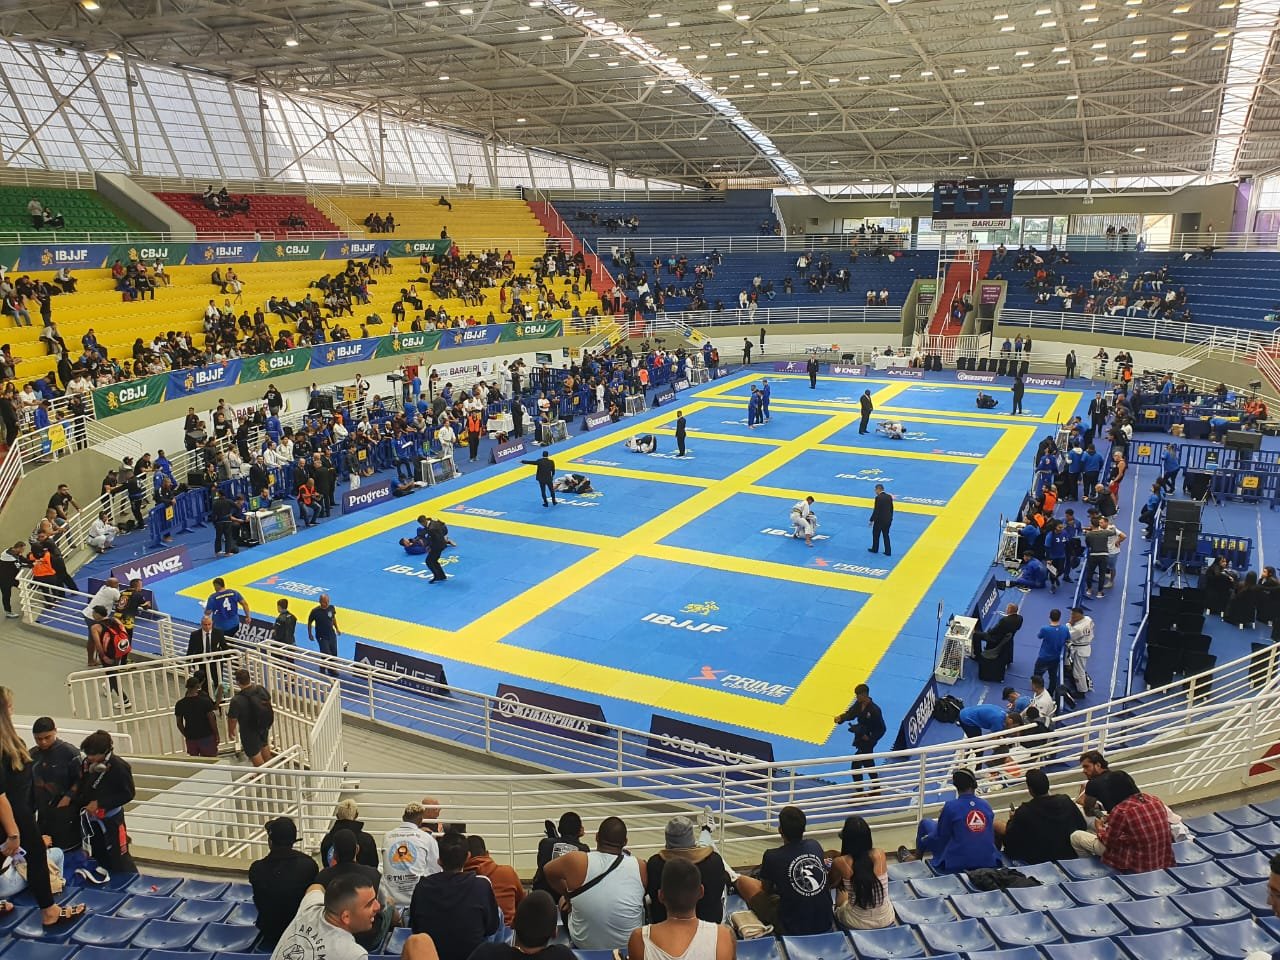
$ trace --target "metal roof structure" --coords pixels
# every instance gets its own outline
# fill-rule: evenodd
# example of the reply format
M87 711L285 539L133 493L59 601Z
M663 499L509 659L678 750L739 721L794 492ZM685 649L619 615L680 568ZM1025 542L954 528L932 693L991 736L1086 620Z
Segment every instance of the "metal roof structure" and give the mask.
M1280 169L1280 60L1276 0L600 0L588 6L564 0L9 0L0 7L0 35L194 70L286 93L325 99L685 183L746 180L808 186L859 181L920 183L941 176L1024 176L1095 179L1145 174L1230 178Z

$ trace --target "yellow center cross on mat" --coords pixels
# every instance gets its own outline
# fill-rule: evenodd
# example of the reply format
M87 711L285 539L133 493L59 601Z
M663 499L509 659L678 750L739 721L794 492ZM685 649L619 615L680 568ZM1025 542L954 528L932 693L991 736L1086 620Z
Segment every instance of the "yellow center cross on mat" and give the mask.
M1002 434L985 457L972 459L826 443L829 437L858 420L859 413L847 405L775 398L771 409L816 415L819 423L790 440L689 432L693 438L752 442L771 449L723 479L683 476L592 464L593 473L689 487L689 498L619 537L451 512L447 522L458 527L574 545L592 551L552 577L485 612L456 632L362 611L346 602L339 617L344 633L545 683L656 707L660 705L694 716L820 745L830 736L832 713L847 704L852 686L869 676L922 600L1037 428L1074 409L1080 394L1063 394L1043 418L996 417L991 423L967 415L911 416L910 420L1000 430ZM579 660L503 642L508 636L635 557L829 588L867 596L861 607L784 702L768 702L720 689ZM973 469L945 507L898 503L898 511L932 516L931 522L883 580L666 545L660 541L737 494L799 500L805 492L760 484L770 473L812 449L961 463ZM522 466L497 472L467 486L447 489L432 498L223 574L229 585L241 591L255 611L270 611L282 595L252 584L351 544L376 537L515 483L528 482L534 468ZM740 404L717 398L757 377L728 377L682 405L686 414ZM579 441L563 452L575 461L620 441L617 431ZM662 426L674 420L675 406L636 420L632 432L671 432ZM854 382L871 385L877 410L912 384L871 380ZM871 498L823 495L831 502L870 510ZM202 603L213 588L203 582L180 592Z

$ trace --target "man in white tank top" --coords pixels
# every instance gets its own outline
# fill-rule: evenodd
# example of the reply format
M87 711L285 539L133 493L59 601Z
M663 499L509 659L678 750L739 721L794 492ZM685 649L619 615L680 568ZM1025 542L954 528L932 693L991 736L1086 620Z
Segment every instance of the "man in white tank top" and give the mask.
M673 860L664 865L659 897L667 912L667 919L659 923L641 927L630 935L626 953L630 960L735 960L736 942L730 927L699 919L696 910L703 893L700 871L689 860Z
M633 857L625 849L627 841L626 826L620 818L610 817L602 821L596 837L596 849L588 853L576 851L564 855L546 864L545 877L552 889L569 900L571 907L567 928L573 945L579 949L619 950L625 947L632 932L643 925L646 878L645 863Z

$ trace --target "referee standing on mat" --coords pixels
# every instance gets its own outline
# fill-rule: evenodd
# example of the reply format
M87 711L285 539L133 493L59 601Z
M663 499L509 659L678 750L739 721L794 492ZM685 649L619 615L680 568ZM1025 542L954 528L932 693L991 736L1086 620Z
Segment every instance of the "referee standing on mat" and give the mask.
M677 445L679 458L686 456L686 419L682 410L678 410L675 426L675 437Z
M816 389L817 378L819 371L819 364L817 358L811 356L807 364L807 372L809 377L811 389Z
M861 413L861 421L859 429L859 434L868 434L868 428L869 420L874 408L871 398L871 392L868 387L860 399Z
M884 556L891 556L890 528L893 520L893 498L884 489L883 484L876 484L874 502L870 522L872 528L873 544L869 552L878 553L882 535L884 542Z
M536 470L535 476L538 484L544 507L548 506L548 493L552 504L557 504L554 487L555 463L549 456L549 452L544 450L540 458L536 460L521 460L522 464L535 466Z

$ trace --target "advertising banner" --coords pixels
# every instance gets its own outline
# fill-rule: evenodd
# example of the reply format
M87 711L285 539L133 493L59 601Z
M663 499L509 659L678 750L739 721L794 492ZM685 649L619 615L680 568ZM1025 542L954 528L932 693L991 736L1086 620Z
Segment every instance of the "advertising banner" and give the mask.
M117 384L96 388L92 392L96 419L101 419L156 404L163 401L169 378L167 373Z
M380 255L388 251L394 241L387 240L367 240L347 239L349 240L328 241L324 255L326 259L344 260L351 259L367 259L375 255Z
M526 441L522 439L512 439L505 443L495 445L491 449L490 462L496 464L523 457L527 451Z
M40 443L41 453L46 454L55 453L67 448L67 421L51 424L40 432Z
M182 370L171 371L168 375L168 380L166 398L171 400L186 397L217 388L233 385L238 382L242 364L241 359L231 359L222 363Z
M676 401L676 397L675 391L672 387L668 386L656 394L653 399L653 406L656 408Z
M259 260L263 262L275 262L305 260L318 260L323 258L327 252L327 242L312 240L287 240L274 242L264 242L260 245Z
M492 720L510 723L561 736L570 736L576 739L591 740L605 732L606 720L603 710L599 705L504 683L500 683L497 688L498 701L492 709Z
M135 578L141 578L145 584L191 569L187 546L177 545L133 560L112 568L109 574L123 584Z
M653 737L646 752L649 758L664 765L700 766L741 764L759 761L773 762L774 758L773 746L765 741L655 713L651 716L650 732Z
M877 372L886 376L895 378L918 379L924 379L925 372L922 368L904 367L889 367Z
M981 283L980 288L979 301L982 306L994 306L998 303L1002 289L1000 284L996 283Z
M1064 376L1058 375L1049 375L1029 373L1023 376L1024 385L1027 387L1041 387L1060 388L1065 385L1065 381Z
M583 419L583 431L589 431L608 425L613 421L608 411L602 411L595 413L585 415Z
M357 340L342 341L317 345L311 348L311 368L317 368L368 360L374 357L378 348L381 338L369 338Z
M955 373L955 379L960 382L983 384L990 384L997 382L997 374L989 372L974 372L958 370Z
M832 376L843 377L862 377L867 375L867 367L864 365L832 364L828 368L827 373Z
M410 680L425 681L422 686L435 690L429 684L447 684L444 666L440 663L397 651L380 648L363 642L356 641L353 659L357 662L379 669L402 675Z
M248 644L262 644L274 641L274 620L269 620L258 617L252 617L247 624L243 622L236 636L239 640Z
M189 251L189 244L156 241L147 243L131 244L117 244L112 247L108 258L110 263L119 260L126 265L132 261L142 261L151 266L156 260L162 261L166 266L182 265L186 263Z
M406 353L432 351L436 349L441 339L441 331L430 331L410 332L391 335L381 338L376 353L377 357L399 356Z
M22 247L18 260L18 271L55 270L64 266L73 269L100 269L109 265L109 260L113 247L109 244L56 244L47 246L31 245Z
M472 327L463 327L441 331L439 343L440 348L473 347L490 345L498 343L502 336L505 324L490 324Z
M512 339L542 339L562 336L563 330L563 321L559 320L531 322L508 324L501 325L505 328L502 340Z
M772 365L772 371L776 373L792 373L803 374L807 372L807 361L775 361Z
M244 358L241 362L240 382L252 382L304 371L308 369L312 352L311 348L305 347Z
M358 488L353 490L349 489L342 494L341 506L343 515L373 506L392 498L392 481L388 478L372 484L363 484Z
M912 749L919 745L933 718L933 710L938 698L937 682L931 676L904 717L893 746L895 751Z
M262 244L255 242L224 242L218 243L198 243L190 245L188 252L188 264L211 264L252 262L257 261Z
M1003 592L994 576L989 576L976 596L971 616L978 620L979 629L989 629L1003 615L1003 611L997 608L998 602Z
M411 240L399 241L401 240L390 241L388 251L388 257L419 257L424 253L429 256L442 255L447 253L453 241L447 237L445 238Z

